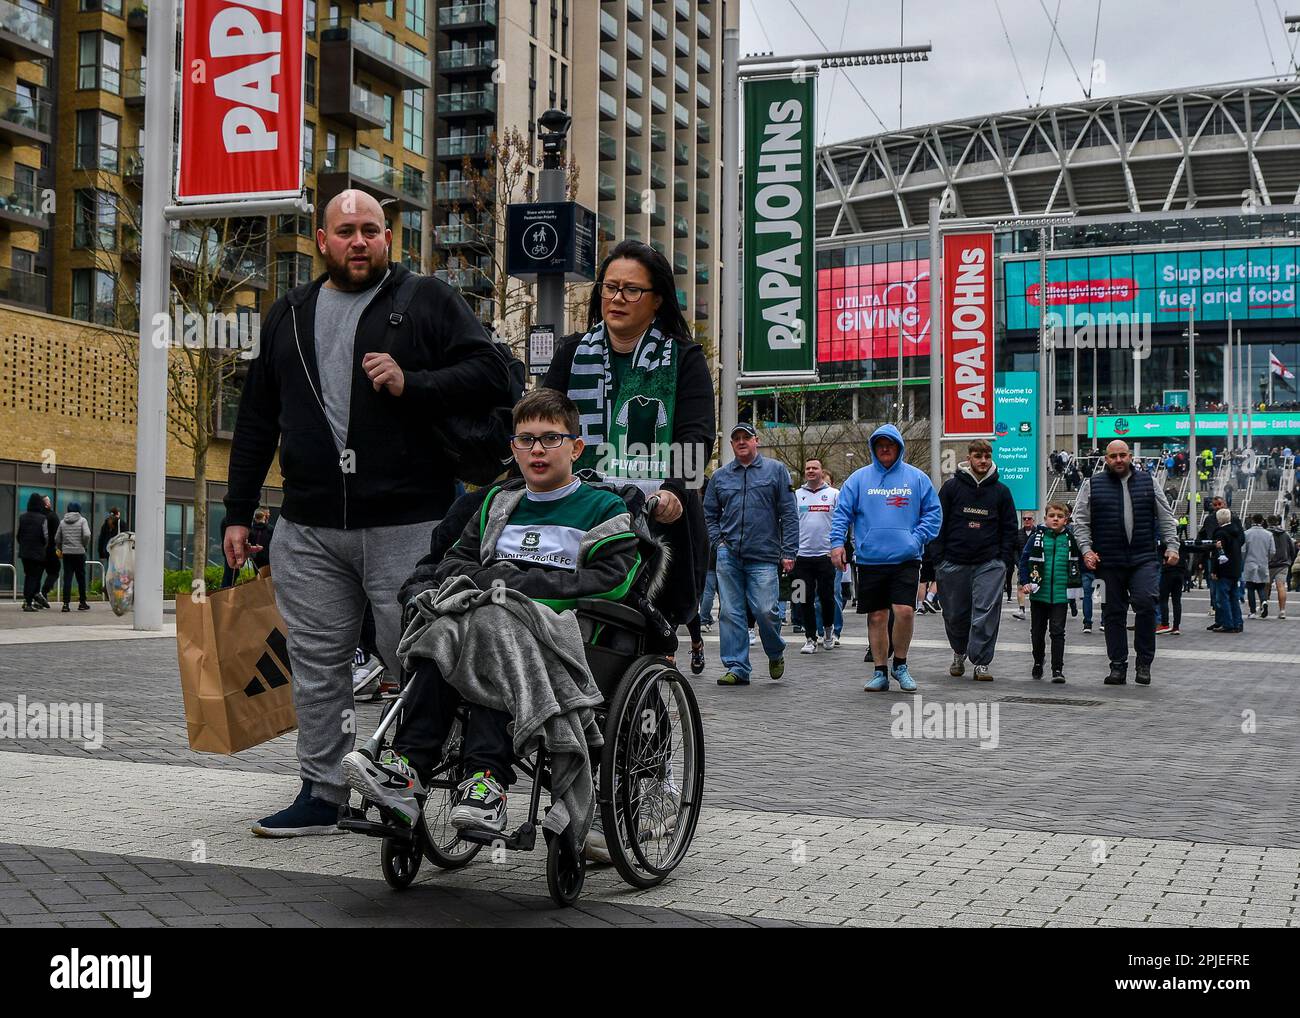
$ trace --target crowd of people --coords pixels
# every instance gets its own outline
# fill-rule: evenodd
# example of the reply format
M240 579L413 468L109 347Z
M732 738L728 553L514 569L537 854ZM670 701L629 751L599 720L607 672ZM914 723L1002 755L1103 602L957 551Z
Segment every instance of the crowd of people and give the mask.
M90 522L83 516L79 502L71 501L62 517L55 511L50 496L34 491L29 497L26 509L20 516L16 539L18 555L23 567L24 581L22 611L32 613L52 608L49 596L57 593L61 575L62 612L70 612L73 587L78 595L78 611L90 611L86 567L92 548L92 531ZM101 563L108 558L108 543L123 530L120 510L115 507L108 511L102 524L94 548Z

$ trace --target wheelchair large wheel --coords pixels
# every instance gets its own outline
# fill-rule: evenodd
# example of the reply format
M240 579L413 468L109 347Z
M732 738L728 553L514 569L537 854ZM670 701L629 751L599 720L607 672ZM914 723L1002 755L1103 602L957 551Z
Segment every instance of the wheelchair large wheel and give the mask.
M432 788L426 800L421 814L423 851L431 862L443 869L457 869L466 865L480 852L481 844L465 841L450 823L450 815L456 803L457 793L454 788ZM443 766L449 768L439 777L446 778L459 774L458 766L463 744L462 722L458 718L452 725L445 743Z
M571 907L580 896L585 880L585 860L581 853L574 851L568 834L555 835L549 830L544 830L547 847L546 873L548 890L553 901L560 907Z
M394 890L404 890L412 883L419 870L422 857L419 847L415 843L385 836L381 845L381 870L386 881Z
M659 884L685 857L697 825L704 780L704 750L702 724L693 690L681 672L660 657L646 656L635 662L619 684L607 713L599 778L601 816L608 852L621 877L634 887L647 888Z

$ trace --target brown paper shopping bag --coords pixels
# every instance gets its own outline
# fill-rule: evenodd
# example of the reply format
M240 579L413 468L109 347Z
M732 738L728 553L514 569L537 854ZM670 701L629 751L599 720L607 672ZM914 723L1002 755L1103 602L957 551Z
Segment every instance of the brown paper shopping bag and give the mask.
M230 754L255 746L297 728L293 699L286 627L275 605L273 584L268 569L263 569L255 580L197 598L182 594L177 595L177 641L179 665L190 748L198 751Z

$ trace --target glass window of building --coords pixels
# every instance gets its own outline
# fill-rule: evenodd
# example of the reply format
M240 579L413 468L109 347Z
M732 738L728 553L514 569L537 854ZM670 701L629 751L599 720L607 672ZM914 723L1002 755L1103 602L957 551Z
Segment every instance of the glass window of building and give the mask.
M95 12L100 11L117 16L121 16L123 9L122 0L79 0L79 10L85 12ZM27 3L20 6L28 7Z
M425 155L425 93L423 89L414 89L403 92L403 144L406 149L416 155Z
M116 278L113 273L95 269L75 269L72 274L72 318L105 325L114 325Z
M120 95L121 55L121 40L106 33L92 31L79 34L77 88L82 89L99 89Z
M418 272L422 271L422 245L423 213L419 210L405 210L401 213L402 233L403 263L413 271Z
M317 104L317 58L313 55L306 53L304 63L304 99L306 105L313 106Z
M396 0L385 0L385 16L390 19L396 19Z
M75 195L74 214L74 233L73 246L77 248L111 251L117 248L118 209L115 196L110 193L93 189L78 189Z
M405 25L407 29L418 34L423 37L426 31L426 0L407 0L405 10Z
M77 110L76 119L76 142L75 167L81 169L103 169L113 173L118 171L119 135L120 122L118 118L97 109Z
M390 141L394 140L394 97L390 94L383 94L383 116L384 120L383 133L384 140Z

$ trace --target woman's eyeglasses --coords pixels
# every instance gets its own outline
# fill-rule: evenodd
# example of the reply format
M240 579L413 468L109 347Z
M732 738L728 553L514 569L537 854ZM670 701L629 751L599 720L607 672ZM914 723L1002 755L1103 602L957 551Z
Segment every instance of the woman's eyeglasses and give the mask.
M521 451L531 451L534 445L540 442L544 449L552 450L560 447L565 439L576 439L578 435L570 434L549 433L542 435L535 435L523 433L511 436L511 443L514 448Z
M628 303L637 303L648 290L642 287L633 285L626 285L620 286L607 282L601 284L601 292L604 299L613 300L621 293Z

